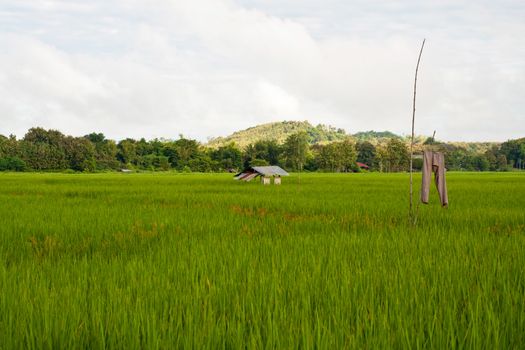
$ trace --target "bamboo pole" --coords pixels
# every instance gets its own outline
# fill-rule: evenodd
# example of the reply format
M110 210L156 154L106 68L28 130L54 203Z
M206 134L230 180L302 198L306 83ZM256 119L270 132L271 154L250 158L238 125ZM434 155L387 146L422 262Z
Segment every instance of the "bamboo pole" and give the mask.
M414 86L413 102L412 125L411 132L410 155L410 188L409 217L411 222L415 224L413 209L413 157L414 135L415 118L416 106L416 97L417 81L418 71L422 54L426 39L424 39L422 43L417 62L415 73Z

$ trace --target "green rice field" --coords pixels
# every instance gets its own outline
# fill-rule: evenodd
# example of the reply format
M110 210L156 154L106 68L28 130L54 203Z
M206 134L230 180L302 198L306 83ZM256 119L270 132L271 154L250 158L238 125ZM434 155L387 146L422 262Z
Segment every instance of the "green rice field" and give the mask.
M450 208L441 209L435 188L431 192L431 204L420 206L417 227L408 226L408 174L296 174L284 179L282 186L236 182L227 174L181 174L161 173L127 174L6 174L0 174L0 349L164 349L179 348L204 349L343 349L426 348L449 349L522 349L525 345L525 173L448 173Z

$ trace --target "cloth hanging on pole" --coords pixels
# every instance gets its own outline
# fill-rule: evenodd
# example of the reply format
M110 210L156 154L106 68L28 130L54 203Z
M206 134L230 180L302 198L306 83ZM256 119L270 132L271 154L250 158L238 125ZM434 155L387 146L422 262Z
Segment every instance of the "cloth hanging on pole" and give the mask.
M421 202L427 205L429 201L430 181L431 183L432 172L434 173L435 181L442 207L448 207L448 198L445 175L445 161L444 156L441 152L428 151L424 151L423 158L422 179L421 198Z

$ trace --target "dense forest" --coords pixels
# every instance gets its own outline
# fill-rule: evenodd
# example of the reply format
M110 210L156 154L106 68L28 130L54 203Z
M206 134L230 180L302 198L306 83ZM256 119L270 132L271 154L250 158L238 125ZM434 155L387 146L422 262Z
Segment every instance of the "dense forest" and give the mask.
M196 172L216 172L235 171L247 166L264 165L280 165L291 171L313 171L340 172L361 171L356 162L367 164L370 171L392 172L407 171L409 162L408 142L400 137L382 133L379 138L358 138L348 135L329 141L318 142L311 139L316 136L306 131L299 131L290 134L281 142L269 139L255 141L242 147L233 142L219 146L204 145L194 140L181 137L177 140L144 140L125 139L118 142L108 139L102 133L94 133L81 137L67 136L58 131L32 128L20 139L0 135L0 171L59 171L82 172L112 171L125 169L134 170ZM429 138L416 144L416 154L426 147L444 152L448 170L482 171L506 171L525 168L525 138L512 140L499 144L493 144L482 151L464 144L442 143ZM414 168L421 168L421 159L414 159ZM319 129L342 134L339 130Z

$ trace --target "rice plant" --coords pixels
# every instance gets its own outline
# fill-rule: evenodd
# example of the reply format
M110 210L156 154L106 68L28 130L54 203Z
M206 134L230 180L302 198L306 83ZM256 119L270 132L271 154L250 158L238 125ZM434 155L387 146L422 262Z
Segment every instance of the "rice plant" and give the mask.
M0 174L0 349L32 348L37 349L78 348L102 349L243 348L522 348L525 341L525 176L519 173L449 173L448 178L450 209L440 209L436 192L431 193L431 205L420 207L418 226L408 226L407 174L300 174L285 179L280 187L233 181L228 174L164 174Z

